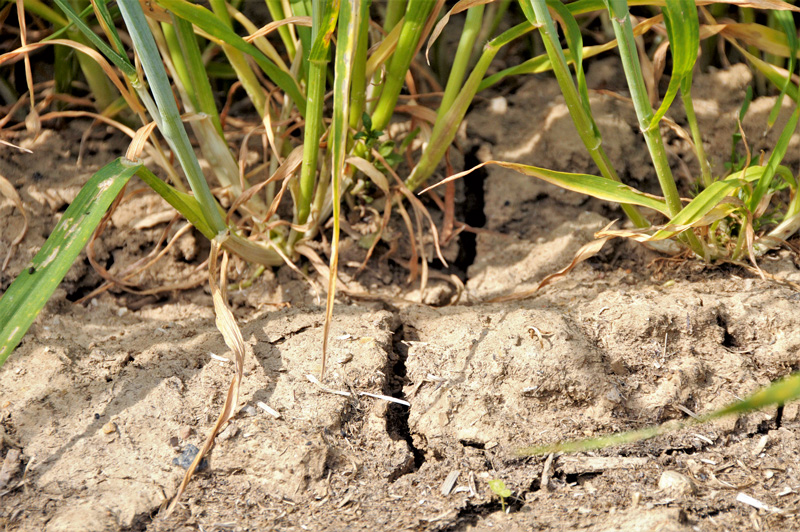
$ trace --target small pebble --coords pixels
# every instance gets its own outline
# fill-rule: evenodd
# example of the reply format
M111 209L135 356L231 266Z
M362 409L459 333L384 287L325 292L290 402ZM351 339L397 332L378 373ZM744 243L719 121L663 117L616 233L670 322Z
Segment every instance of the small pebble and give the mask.
M676 497L680 497L693 494L695 491L695 486L690 478L676 471L666 470L661 475L658 485L659 490L666 492L669 496Z
M217 442L223 442L233 438L239 434L240 430L236 425L230 424L216 438Z
M240 412L242 415L253 416L257 414L257 409L252 405L248 404L241 408Z
M195 446L191 444L185 446L181 455L173 459L172 463L181 467L184 469L188 469L199 452L199 449ZM206 458L203 458L195 471L202 471L208 468L208 462Z
M179 435L182 440L187 440L194 432L193 428L189 426L185 426L181 428Z
M102 429L105 434L110 434L115 433L117 429L116 425L113 422L109 422L104 425Z
M169 438L168 442L171 447L177 451L180 450L180 440L177 436L173 436Z

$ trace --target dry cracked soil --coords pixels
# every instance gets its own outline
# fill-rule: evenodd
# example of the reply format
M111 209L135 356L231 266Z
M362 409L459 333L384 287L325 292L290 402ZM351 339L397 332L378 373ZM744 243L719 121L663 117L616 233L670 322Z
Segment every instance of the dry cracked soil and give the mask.
M285 268L263 274L252 286L230 295L248 347L239 413L218 437L205 469L195 476L175 513L165 518L163 508L184 475L179 459L190 445L200 446L222 406L234 366L216 327L202 267L209 246L189 230L156 266L135 277L136 289L107 291L75 304L103 282L83 254L14 354L0 370L0 524L8 531L449 530L727 531L799 529L800 481L797 404L695 427L652 440L573 455L520 457L518 448L642 427L718 408L798 369L800 306L798 257L784 250L763 259L763 269L784 282L763 280L733 266L708 267L691 261L671 261L632 243L617 242L555 283L523 301L488 303L492 297L527 288L568 263L575 251L619 213L616 208L495 167L460 183L464 218L481 229L475 237L456 238L448 253L463 265L466 290L456 305L436 306L407 302L414 299L440 304L453 298L454 285L434 277L426 295L402 282L408 272L389 260L374 260L358 285L382 297L371 300L341 297L331 330L330 370L322 387L307 378L319 372L324 311L307 283ZM475 105L462 140L465 165L494 157L562 170L594 172L552 80L529 78ZM88 123L75 121L31 139L22 134L15 140L34 154L3 149L0 170L17 188L31 217L28 234L0 275L1 290L26 266L89 174L124 150L126 141L100 127L88 136L78 165L79 140ZM176 234L167 205L134 182L94 249L95 260L116 274L149 252L165 231ZM697 77L697 110L711 153L728 156L738 106L751 74L736 67ZM592 92L592 105L622 179L654 193L656 185L629 106L601 92ZM744 125L757 150L775 139L761 134L773 99L756 99ZM9 200L0 201L0 249L7 250L24 222ZM619 75L608 61L596 61L589 71L589 87L617 90ZM676 176L697 164L684 142L667 131ZM349 279L363 251L350 243L343 275ZM512 494L502 501L488 485L500 479ZM796 169L800 152L795 134L786 164Z

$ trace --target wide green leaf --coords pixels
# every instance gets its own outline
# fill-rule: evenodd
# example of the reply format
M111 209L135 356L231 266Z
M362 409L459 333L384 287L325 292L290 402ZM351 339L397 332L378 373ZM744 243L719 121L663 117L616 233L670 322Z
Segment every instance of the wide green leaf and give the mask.
M100 222L109 207L122 188L141 166L122 159L118 159L104 167L91 177L64 213L61 219L31 263L14 281L0 300L0 367L17 346L28 329L66 274Z

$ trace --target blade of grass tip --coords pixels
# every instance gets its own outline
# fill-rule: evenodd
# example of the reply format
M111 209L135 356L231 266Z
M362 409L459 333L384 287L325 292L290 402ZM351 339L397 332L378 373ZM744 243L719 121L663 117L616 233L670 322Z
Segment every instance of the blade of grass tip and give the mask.
M654 115L649 99L637 53L627 2L623 0L603 0L607 8L615 34L619 43L618 47L631 97L656 173L662 191L665 197L671 218L678 214L682 207L676 184L672 174L659 128L648 129ZM687 231L684 238L699 257L706 257L706 249L693 232Z
M119 0L118 4L135 49L138 55L158 107L155 117L160 116L159 128L176 155L209 224L216 233L224 232L227 227L219 211L218 205L207 184L180 117L171 87L153 37L143 13L141 6L137 0ZM141 93L147 92L136 80Z
M92 176L63 214L61 219L27 269L23 270L0 299L0 368L16 347L86 244L108 208L127 182L142 166L123 159L118 159L104 167Z
M329 334L335 296L336 280L338 265L338 251L340 224L340 188L349 133L349 98L354 56L357 46L361 12L359 8L359 0L343 0L340 7L335 64L333 115L331 127L332 179L333 221L333 234L331 242L331 257L323 341L322 364L320 375L324 379Z

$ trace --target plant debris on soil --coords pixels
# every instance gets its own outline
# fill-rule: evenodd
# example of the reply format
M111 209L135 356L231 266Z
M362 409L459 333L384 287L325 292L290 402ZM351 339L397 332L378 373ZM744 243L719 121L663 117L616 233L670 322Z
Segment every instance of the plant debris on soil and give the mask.
M797 404L723 420L648 441L574 455L522 458L515 453L520 447L643 427L716 409L798 369L798 293L788 283L800 283L797 256L784 250L763 259L761 268L785 283L760 279L739 268L668 260L639 246L620 241L527 301L486 303L492 297L527 288L567 264L576 250L619 213L614 208L498 168L487 168L483 184L485 224L466 265L467 290L460 304L442 308L399 302L388 283L386 301L342 302L335 309L325 386L307 376L319 374L324 312L306 283L284 267L231 296L248 350L239 412L217 439L205 469L194 477L176 512L166 519L159 515L181 481L184 464L217 418L233 369L201 277L196 288L154 293L151 289L177 283L197 274L208 245L189 231L158 265L135 278L137 289L111 290L74 305L102 282L83 254L0 374L0 523L5 530L88 531L137 530L550 530L635 531L797 530L800 526L800 482ZM76 161L80 125L44 131L38 139L17 138L33 155L6 149L0 155L0 172L16 186L32 219L29 232L0 278L2 291L29 261L88 175L124 149L125 141L98 128L79 167ZM532 78L498 101L488 101L466 118L475 158L501 158L563 170L592 172L554 81ZM95 247L95 256L112 274L151 251L169 221L167 205L146 191L122 203ZM737 67L698 77L697 116L710 133L708 153L727 155L748 72ZM607 95L591 94L609 154L624 179L647 184L652 177L631 109ZM0 248L6 249L23 225L10 200L0 201ZM773 98L755 100L744 129L752 139L760 139ZM607 88L616 76L602 60L589 69L590 88ZM670 143L676 169L697 164L680 140ZM512 493L502 501L488 486L499 478ZM794 136L786 165L797 166L798 138ZM374 276L394 282L388 266L378 264Z

